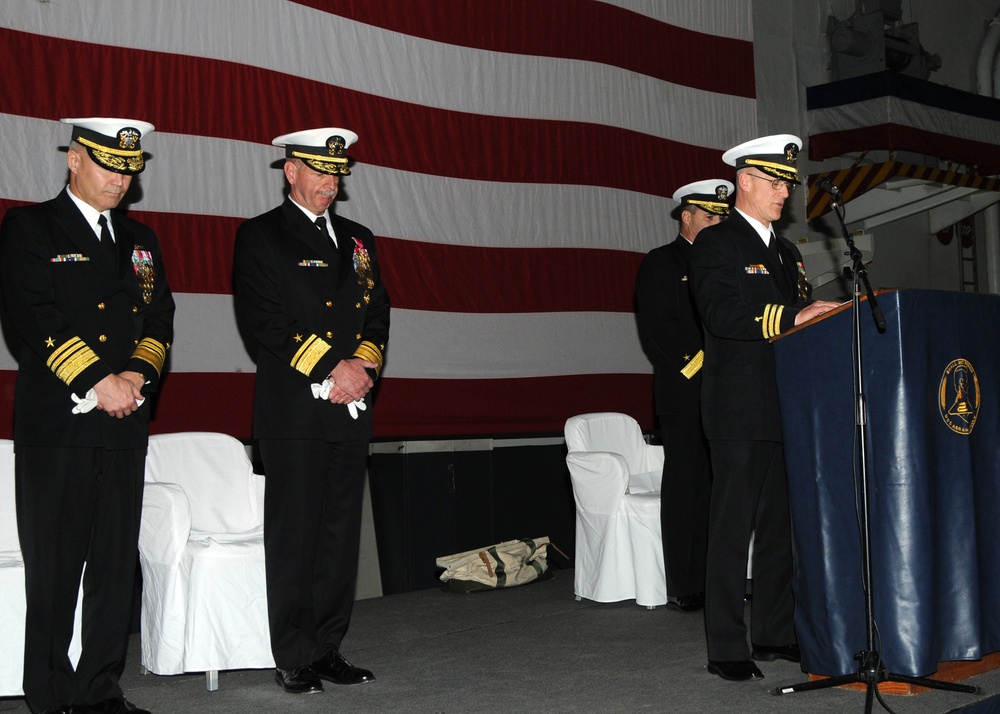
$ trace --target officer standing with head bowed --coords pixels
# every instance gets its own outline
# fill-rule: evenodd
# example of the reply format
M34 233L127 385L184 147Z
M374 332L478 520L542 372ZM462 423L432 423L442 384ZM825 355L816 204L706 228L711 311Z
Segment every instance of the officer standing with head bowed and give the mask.
M636 301L640 330L654 367L654 388L655 406L666 455L661 482L661 523L668 599L667 606L683 612L696 612L704 607L705 570L709 501L711 482L707 441L702 428L700 403L701 371L704 357L702 328L689 287L688 270L692 246L703 229L718 223L730 213L729 199L734 184L721 178L690 183L676 190L672 198L679 204L672 214L679 222L679 235L672 242L652 250L641 263L636 279Z
M34 712L146 712L127 701L119 685L129 637L150 408L144 401L157 389L172 336L174 302L167 284L158 241L151 229L115 210L146 163L140 143L154 128L140 120L93 117L61 120L73 127L67 158L70 185L54 199L35 205L9 209L0 228L0 275L7 312L21 340L15 400L15 466L18 530L25 568L27 603L23 691ZM75 669L68 655L82 573L83 577L82 652Z
M339 653L354 601L368 442L372 433L372 388L382 367L388 338L390 301L381 279L374 234L367 228L332 212L342 176L350 175L346 151L359 137L350 130L330 127L285 134L272 142L285 148L284 173L290 193L281 205L240 225L235 244L235 296L238 316L259 344L253 426L266 476L264 525L269 624L278 685L290 693L322 693L322 679L341 685L374 681L374 674L350 663Z

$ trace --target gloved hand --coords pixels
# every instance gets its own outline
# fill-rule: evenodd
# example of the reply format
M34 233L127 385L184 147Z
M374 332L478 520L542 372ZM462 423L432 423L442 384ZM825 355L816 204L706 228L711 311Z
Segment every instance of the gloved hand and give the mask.
M334 385L333 381L327 378L321 384L315 383L311 383L311 388L314 398L319 399L327 400L330 392ZM363 400L357 400L346 405L350 415L354 419L358 419L358 411L364 411L368 408Z
M72 410L72 414L81 414L91 412L98 404L98 399L95 391L92 387L81 400L75 393L71 393L71 397L75 404ZM144 402L146 398L140 398L136 400L137 406L141 406Z

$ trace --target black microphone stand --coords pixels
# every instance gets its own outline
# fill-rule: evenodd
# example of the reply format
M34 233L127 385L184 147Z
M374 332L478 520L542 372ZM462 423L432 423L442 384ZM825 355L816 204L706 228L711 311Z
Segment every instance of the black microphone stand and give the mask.
M870 285L862 257L846 227L843 207L839 204L841 196L835 186L831 188L832 205L837 216L852 259L853 295L852 349L854 372L855 406L855 435L860 448L861 546L866 622L866 649L857 653L854 658L859 664L857 672L775 688L770 692L777 696L863 682L866 686L865 714L870 714L875 696L887 711L891 711L877 689L880 682L896 682L944 690L975 694L979 691L978 687L920 677L887 672L875 647L876 631L872 582L871 528L869 510L868 458L866 430L867 416L862 359L859 280L864 286L878 333L886 332L886 322Z

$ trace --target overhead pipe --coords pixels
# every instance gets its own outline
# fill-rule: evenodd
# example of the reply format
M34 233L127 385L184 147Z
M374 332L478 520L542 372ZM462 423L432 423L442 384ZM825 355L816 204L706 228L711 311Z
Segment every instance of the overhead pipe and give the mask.
M1000 45L1000 16L990 21L977 62L977 90L979 94L995 98L1000 97L1000 54L997 49ZM989 293L996 294L1000 293L1000 207L996 204L984 210L984 271L986 279L986 288Z
M997 51L1000 46L1000 17L992 19L987 28L986 35L977 60L976 76L977 80L977 94L994 97L1000 94L994 84L994 79L997 75L995 61L998 55Z

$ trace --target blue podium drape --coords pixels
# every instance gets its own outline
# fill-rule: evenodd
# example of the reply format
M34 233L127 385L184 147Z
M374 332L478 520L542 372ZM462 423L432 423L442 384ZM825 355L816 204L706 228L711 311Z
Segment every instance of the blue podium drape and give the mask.
M1000 647L1000 297L929 290L887 292L877 297L889 327L878 334L866 301L860 307L863 376L867 410L868 469L874 611L877 628L876 648L889 672L917 676L932 674L941 661L978 659ZM856 653L868 648L861 546L860 458L855 432L855 395L851 337L853 311L849 308L774 341L793 528L795 623L805 672L832 676L857 672Z

